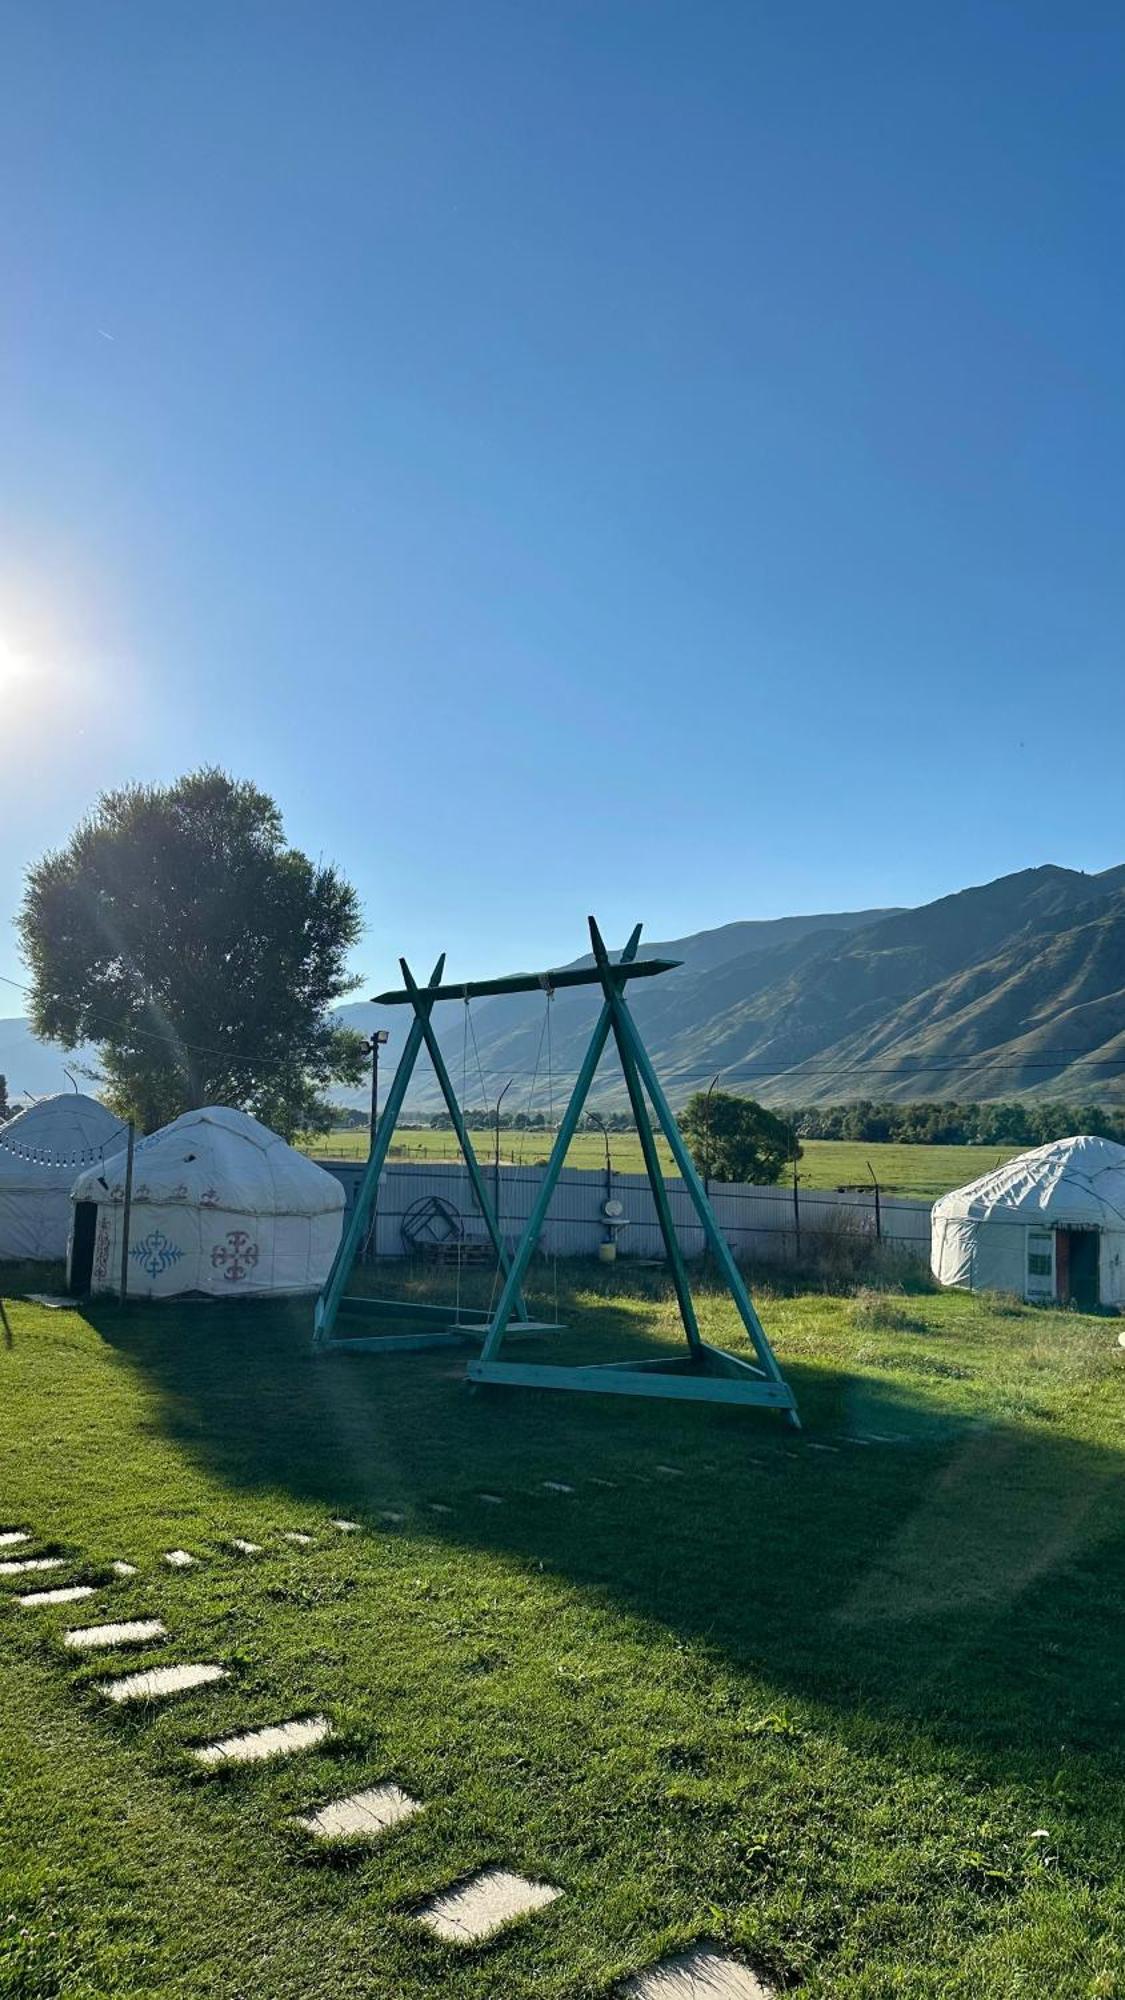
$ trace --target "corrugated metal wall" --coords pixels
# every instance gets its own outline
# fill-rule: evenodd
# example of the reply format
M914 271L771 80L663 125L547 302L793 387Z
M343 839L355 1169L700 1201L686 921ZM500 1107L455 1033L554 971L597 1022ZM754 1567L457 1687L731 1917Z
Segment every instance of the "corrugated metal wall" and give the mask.
M792 1259L796 1253L798 1225L803 1248L828 1231L859 1230L874 1235L876 1227L875 1193L800 1192L797 1217L791 1188L712 1183L710 1193L717 1220L737 1255L755 1259ZM383 1258L403 1255L401 1221L409 1206L426 1195L441 1195L463 1215L468 1233L484 1236L484 1226L474 1200L465 1166L456 1162L390 1163L381 1177L376 1248ZM607 1235L601 1211L606 1198L605 1170L565 1169L555 1190L540 1242L543 1250L560 1256L594 1254ZM657 1258L663 1251L651 1190L645 1174L612 1174L612 1198L621 1203L629 1225L618 1233L619 1255ZM930 1250L930 1203L883 1196L879 1203L881 1237L928 1266ZM499 1214L505 1238L517 1239L530 1215L545 1169L538 1167L500 1167ZM668 1178L671 1209L686 1256L702 1254L705 1238L686 1189L678 1178ZM350 1213L363 1172L362 1163L324 1160L319 1163L345 1186ZM497 1186L492 1166L483 1170L490 1194Z

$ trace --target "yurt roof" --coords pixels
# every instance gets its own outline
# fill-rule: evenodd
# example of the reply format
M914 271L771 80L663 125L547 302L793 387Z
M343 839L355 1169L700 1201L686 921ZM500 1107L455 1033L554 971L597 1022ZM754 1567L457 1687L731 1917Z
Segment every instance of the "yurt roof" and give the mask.
M132 1199L157 1205L174 1204L213 1207L248 1214L315 1215L343 1208L345 1197L339 1182L249 1114L228 1107L209 1106L189 1111L135 1145ZM119 1202L124 1200L126 1153L122 1148L100 1167L90 1168L76 1179L71 1193L76 1201Z
M934 1206L935 1218L1014 1218L1068 1226L1095 1226L1125 1230L1125 1147L1093 1136L1071 1136L1019 1155L972 1182L942 1197Z
M123 1132L122 1121L97 1100L84 1094L71 1092L39 1100L0 1127L0 1187L6 1193L69 1187L79 1169L101 1160L108 1148L117 1148Z

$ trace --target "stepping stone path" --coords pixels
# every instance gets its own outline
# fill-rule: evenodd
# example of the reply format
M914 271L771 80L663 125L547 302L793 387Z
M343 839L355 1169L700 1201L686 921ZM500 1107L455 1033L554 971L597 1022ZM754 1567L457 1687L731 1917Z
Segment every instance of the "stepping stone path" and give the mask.
M59 1556L52 1556L0 1561L0 1576L13 1576L36 1572L52 1571L66 1566L66 1558Z
M166 1628L158 1619L119 1622L84 1628L73 1628L64 1634L64 1644L73 1649L102 1649L135 1644L144 1644L167 1636Z
M313 1546L314 1537L302 1531L283 1531L283 1538L292 1544L299 1546Z
M165 1552L164 1560L169 1566L179 1569L195 1566L197 1558L181 1548Z
M374 1838L391 1827L409 1819L422 1808L394 1783L384 1783L342 1798L306 1815L299 1816L297 1823L315 1838L328 1841L361 1837Z
M354 1521L342 1518L333 1518L330 1524L341 1532L347 1534L359 1532L361 1524Z
M502 1927L556 1900L563 1892L551 1885L529 1881L509 1871L494 1868L486 1870L460 1885L433 1898L419 1913L419 1920L437 1936L447 1941L470 1944L483 1940Z
M549 1480L543 1480L544 1490L560 1494L573 1494L575 1490L574 1486L569 1483Z
M191 1663L141 1671L112 1681L98 1683L98 1691L109 1700L118 1703L139 1700L158 1700L227 1678L229 1670L220 1665L209 1663Z
M0 1533L0 1548L7 1548L16 1547L28 1543L31 1538L27 1532L11 1530Z
M632 1979L624 1989L630 2000L772 2000L771 1990L760 1982L747 1966L710 1948L699 1948L654 1967Z
M193 1753L197 1761L209 1767L229 1763L255 1762L314 1748L332 1736L332 1726L323 1715L314 1716L266 1727L217 1741L197 1748Z
M30 1608L77 1602L95 1594L95 1588L91 1585L78 1585L27 1593L19 1596L16 1601L21 1607Z
M137 1566L122 1560L115 1560L112 1564L112 1569L117 1576L124 1578L130 1577L137 1574Z
M235 1551L244 1556L255 1556L263 1553L262 1546L252 1541L236 1537L231 1539L231 1546Z

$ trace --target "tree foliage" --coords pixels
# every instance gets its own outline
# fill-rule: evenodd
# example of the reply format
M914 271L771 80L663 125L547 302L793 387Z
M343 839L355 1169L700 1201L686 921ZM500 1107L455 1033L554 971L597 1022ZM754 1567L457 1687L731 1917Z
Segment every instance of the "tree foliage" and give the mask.
M96 1044L113 1109L149 1130L204 1102L243 1107L285 1135L330 1123L322 1092L332 1082L357 1084L364 1066L362 1038L332 1021L329 1009L352 985L345 962L362 929L358 898L343 876L286 845L279 809L265 793L216 769L201 769L166 787L135 785L105 794L65 846L30 869L18 927L32 976L31 1022L35 1032L69 1048Z
M786 1114L802 1138L926 1144L964 1144L1035 1147L1077 1133L1108 1138L1125 1144L1125 1109L1096 1103L1053 1100L960 1102L952 1101L879 1102L858 1099L844 1104L796 1108Z
M753 1100L736 1094L717 1091L695 1093L688 1101L678 1121L698 1171L706 1178L760 1185L774 1184L794 1154L795 1141L791 1126Z

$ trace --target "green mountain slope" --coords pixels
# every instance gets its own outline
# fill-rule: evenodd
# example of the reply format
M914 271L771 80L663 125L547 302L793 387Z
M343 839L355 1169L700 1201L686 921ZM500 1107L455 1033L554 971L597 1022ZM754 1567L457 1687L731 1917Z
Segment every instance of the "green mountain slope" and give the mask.
M685 959L681 970L634 990L632 1005L675 1102L714 1077L772 1102L823 1101L850 1097L1007 1096L1048 1090L1054 1095L1119 1097L1125 1090L1125 866L1096 876L1047 865L1020 872L908 911L852 913L773 925L736 925L651 949ZM491 1102L510 1077L509 1108L546 1109L544 1002L509 998L484 1003L445 1029L444 1046L455 1081L472 1103ZM597 1007L596 994L561 992L551 1007L550 1042L555 1102L575 1072ZM599 1101L621 1101L620 1081L607 1063ZM421 1080L413 1101L432 1105L436 1093Z

